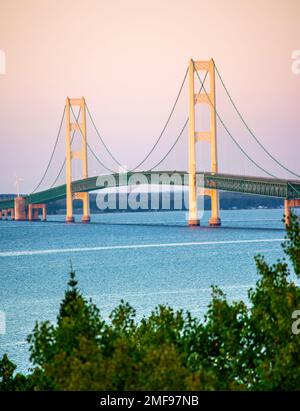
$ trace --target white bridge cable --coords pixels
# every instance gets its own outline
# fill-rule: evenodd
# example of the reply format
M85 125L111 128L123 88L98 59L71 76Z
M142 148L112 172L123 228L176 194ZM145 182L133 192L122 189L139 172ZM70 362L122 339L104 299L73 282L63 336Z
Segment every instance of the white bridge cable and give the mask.
M136 170L136 168L143 164L153 151L156 146L163 135L164 131L168 125L177 103L181 93L187 77L188 70L187 69L177 97L167 121L159 137L149 153L139 165L132 169L127 172L132 172ZM150 168L145 171L152 171L162 163L169 155L177 144L184 132L188 124L189 118L187 118L184 123L179 134L170 148L160 161ZM112 173L118 173L109 167L105 164L100 159L87 141L87 145L89 150L100 165L108 171ZM80 131L81 131L80 125L78 123L79 114L76 119L72 106L70 106L73 116L77 124ZM102 139L101 140L103 144L112 158L114 157L99 134L97 133L98 137ZM199 93L201 92L204 86L208 73L206 71L203 81L203 83L200 88ZM59 174L57 178L52 186L54 185L58 178L64 166L65 161L62 166ZM91 120L93 124L95 124L91 116L89 115ZM87 110L89 114L89 111L87 105L86 106ZM120 163L117 163L122 167ZM73 141L74 132L72 139Z
M96 133L106 150L109 155L118 166L122 167L121 163L120 163L112 153L107 146L100 133L97 127L89 109L88 105L86 104L85 104L88 115L96 132Z
M229 99L240 119L252 137L256 142L271 159L278 165L285 170L291 174L299 178L300 178L300 175L294 172L284 165L271 154L256 136L247 123L232 98L224 82L216 65L215 66L215 67L217 74L226 93Z
M160 134L155 143L144 159L135 167L127 172L133 172L139 167L148 159L161 139L171 119L176 107L186 81L187 76L188 72L188 68L187 68L182 82L174 103L172 107L171 111L163 128ZM159 166L169 155L172 151L182 136L187 125L189 119L187 118L179 134L170 148L160 161L146 171L151 171L155 168ZM86 103L87 113L92 123L99 138L110 156L119 166L123 167L120 163L111 152L105 143L98 130L88 107ZM116 173L116 171L112 169L105 164L100 159L87 141L87 146L89 150L100 165L109 172ZM55 186L56 183L62 172L65 165L66 159L65 159L56 178L52 184L51 188ZM72 106L70 106L72 114L81 133L82 131L78 122L80 113L80 110L76 118ZM75 133L75 129L72 136L71 143L72 145ZM203 82L204 84L208 73L206 72ZM203 87L201 86L199 93Z
M53 188L58 180L64 168L66 161L66 157L65 157L61 167L57 176L54 181L50 187L51 188ZM76 130L74 130L72 134L71 141L71 145L72 145L74 138ZM77 117L75 117L77 122L78 122L81 110L81 106L80 108Z
M154 166L147 170L147 171L151 171L157 167L167 158L174 148L180 139L184 132L187 126L189 121L189 117L188 117L185 122L179 134L175 140L175 141L169 150L161 160ZM201 92L204 87L205 82L208 74L208 72L206 72L203 81L201 82L201 86L198 93L202 93Z
M181 95L187 76L188 72L188 67L185 72L184 77L179 90L176 97L175 101L172 106L171 110L167 119L163 127L161 132L155 142L151 149L141 162L129 171L132 172L134 171L147 161L146 160L151 156L149 155L151 155L163 136L168 126L173 115L179 99ZM88 115L95 129L97 135L101 141L111 158L121 167L123 167L123 166L116 158L108 148L101 135L94 121L89 109L87 105L86 106Z
M113 170L107 166L102 162L94 151L91 147L87 141L87 145L88 149L94 157L99 164L109 172L113 174L117 174L117 171Z
M87 145L88 149L97 161L105 170L111 172L111 173L115 173L117 172L113 170L106 166L99 158L95 153L87 141ZM65 166L66 161L66 157L65 157L58 174L55 179L50 188L53 188L57 182ZM78 116L76 116L72 107L71 105L70 107L71 111L76 123L77 124L81 134L82 134L82 131L78 122L79 120L80 115L81 111L81 106L77 115ZM72 144L75 136L76 130L74 130L72 134L71 141L71 146Z
M222 118L217 111L215 106L211 100L210 96L207 91L204 85L204 83L201 79L198 72L195 67L194 60L193 62L193 66L199 81L206 95L208 100L218 119L229 136L242 153L258 168L266 174L273 178L278 178L258 164L256 161L251 158L234 137L224 122Z
M60 123L57 135L53 149L49 160L46 168L41 179L38 184L35 188L30 194L32 194L36 192L37 190L41 185L45 178L47 174L54 156L55 151L59 140L65 114L66 110L66 106L64 106L64 108Z
M201 85L199 93L204 90L210 104L222 126L234 143L249 161L266 174L273 178L277 178L277 177L258 164L245 150L234 137L224 122L213 103L205 87L205 82L208 72L206 72L203 82L194 66L194 69ZM215 66L217 74L224 88L227 95L241 120L251 135L264 151L279 165L291 174L300 178L300 176L289 169L282 164L273 156L268 151L257 138L247 124L234 102L226 87L217 67ZM167 120L160 134L152 148L143 160L135 167L130 171L134 171L146 161L152 153L164 134L167 127L171 119L183 89L188 73L188 69L187 69L175 101ZM34 193L40 186L44 180L54 156L57 145L59 139L64 117L65 115L66 107L64 107L63 115L61 120L57 137L46 169L39 183L32 193ZM160 165L168 156L172 151L182 136L185 129L186 129L189 119L187 118L179 134L170 148L160 161L146 171L151 171ZM111 158L120 166L121 165L111 152L105 143L98 130L87 105L86 108L89 116L98 136ZM87 141L88 148L99 164L108 171L112 173L116 173L116 171L105 165L96 154ZM76 118L72 106L71 107L72 114L82 135L82 131L78 122L80 114L80 109ZM64 161L56 178L51 187L52 188L56 183L62 172L65 165L66 159ZM75 129L71 139L71 145L75 135Z
M86 143L88 148L95 158L103 168L104 168L108 171L112 173L117 173L117 172L113 170L104 164L96 154L93 150L91 146L89 144L87 140ZM81 134L82 136L83 134L80 124L78 122L79 115L78 114L78 119L75 115L74 111L72 107L72 105L70 105L70 107L71 111L76 123Z

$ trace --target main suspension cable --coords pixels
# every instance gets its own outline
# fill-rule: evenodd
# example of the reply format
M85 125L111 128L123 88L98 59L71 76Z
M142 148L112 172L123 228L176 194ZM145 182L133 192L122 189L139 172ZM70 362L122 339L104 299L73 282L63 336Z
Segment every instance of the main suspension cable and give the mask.
M103 167L108 171L113 173L117 173L116 172L105 165L99 158L95 153L89 144L87 140L86 143L90 151L91 151L95 158L99 163ZM78 120L75 115L71 104L70 107L73 116L75 120L79 130L82 135L83 135L83 133L80 124L79 125Z
M95 129L97 135L104 146L107 152L114 161L121 167L122 167L121 163L118 161L109 149L103 139L96 125L89 109L86 103L86 107L88 115Z
M154 166L147 171L151 171L160 165L168 156L174 148L181 137L188 123L189 119L188 118L185 122L183 127L180 133L171 147L164 157Z
M216 109L216 108L211 99L204 86L204 84L201 79L198 72L195 67L194 60L193 62L193 66L201 85L203 85L203 89L207 97L209 102L215 113L217 117L221 123L223 127L232 140L239 149L254 165L266 174L273 178L277 178L277 177L266 170L261 166L247 154L247 153L238 142L234 137L227 127L223 120Z
M61 131L64 118L66 110L66 105L64 108L62 117L60 123L57 136L56 139L51 155L46 168L42 177L38 184L35 188L31 193L32 194L36 192L36 191L41 185L44 180L47 173L49 169L55 152L59 139Z
M154 166L147 171L151 171L160 165L168 156L174 148L181 137L188 123L189 119L189 117L188 117L185 122L178 136L173 144L165 156ZM202 93L201 92L204 86L208 73L209 72L206 72L202 83L198 93Z
M147 160L154 150L160 141L164 134L169 124L174 112L181 94L187 77L188 72L188 68L187 68L182 82L174 103L172 107L169 115L162 129L162 130L153 146L151 149L141 162L132 169L129 171L133 172L143 164L144 164L146 160ZM87 105L86 104L87 111L89 116L98 136L111 158L121 167L123 167L123 166L116 158L108 148L103 139L98 129L97 128L89 109Z
M160 134L152 148L145 157L137 166L132 169L132 171L134 171L142 165L147 160L154 150L160 141L169 123L177 105L179 99L185 83L188 73L188 68L187 68L177 96L173 105L171 111L163 128ZM171 150L172 152L172 150L181 136L185 127L184 127L176 141Z
M232 98L224 82L216 65L215 66L215 67L217 74L226 93L229 99L240 119L250 134L256 142L271 159L275 162L282 168L291 174L299 178L300 178L300 175L299 175L291 170L274 157L259 140L251 129L248 125Z
M88 148L100 165L108 171L114 174L117 174L117 172L111 169L104 164L99 158L91 147L87 141L87 144Z
M65 157L59 172L57 176L54 181L50 187L50 188L54 188L53 187L56 183L61 174L66 162L66 157ZM72 136L71 139L71 145L72 145L76 130L73 130ZM81 111L81 106L78 113L76 120L77 119L78 122L79 118Z

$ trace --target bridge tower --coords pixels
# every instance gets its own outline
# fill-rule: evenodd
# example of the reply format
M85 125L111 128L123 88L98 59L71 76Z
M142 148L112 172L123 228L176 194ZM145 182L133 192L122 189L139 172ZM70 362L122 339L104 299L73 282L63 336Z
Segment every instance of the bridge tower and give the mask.
M211 173L218 173L217 142L216 117L215 106L216 108L215 85L215 65L213 59L209 61L193 61L191 58L189 66L189 214L188 225L193 226L200 225L200 221L198 218L197 205L196 152L196 143L200 141L207 141L210 145L210 153ZM210 112L210 131L195 131L195 108L197 104L208 104ZM204 190L204 194L211 196L211 217L209 221L210 226L221 226L221 220L219 214L219 195L218 190L212 189ZM210 87L206 94L204 91L196 92L194 83L195 77L195 71L205 71L209 73Z
M73 209L73 199L80 199L83 203L83 211L82 222L86 223L90 222L89 197L89 192L79 192L77 193L72 191L72 159L80 159L82 163L82 179L88 178L87 149L86 122L86 107L84 98L71 98L67 97L66 102L66 222L70 223L74 222ZM71 133L74 131L79 131L81 135L81 146L80 150L72 151L71 144ZM71 121L72 106L79 106L80 110L80 116L77 122Z

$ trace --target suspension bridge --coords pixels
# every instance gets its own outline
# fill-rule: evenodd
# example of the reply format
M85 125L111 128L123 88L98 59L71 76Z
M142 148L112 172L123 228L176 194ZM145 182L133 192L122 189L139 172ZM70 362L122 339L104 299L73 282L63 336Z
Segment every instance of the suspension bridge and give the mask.
M211 216L208 224L213 227L221 225L219 198L219 190L281 198L284 202L286 224L288 224L291 208L300 206L300 176L281 162L270 153L249 127L230 94L213 59L206 61L197 61L191 60L168 118L150 151L135 167L122 173L107 165L90 145L87 136L87 115L97 135L108 156L120 170L123 166L107 146L98 129L84 98L67 98L55 143L49 161L40 181L31 193L0 201L0 218L22 221L39 220L40 209L42 213L42 220L46 222L47 204L55 200L66 199L66 223L74 223L73 206L73 199L81 200L83 207L82 223L90 222L89 191L129 185L132 177L136 173L142 174L146 183L151 184L155 179L160 184L171 184L188 186L189 206L189 226L195 226L201 224L198 217L197 200L200 191L211 198ZM216 105L216 74L239 119L252 139L270 160L292 177L288 179L276 176L252 157L230 130ZM217 123L221 125L225 133L236 148L263 176L224 173L219 171L218 154ZM185 81L188 81L189 97L189 114L178 134L165 154L152 166L145 169L141 168L152 155L164 136L184 87ZM188 129L188 143L187 152L188 166L187 170L163 170L159 168L174 150L183 137L185 129ZM51 165L57 148L64 122L66 130L65 139L65 155L57 176L49 187L41 189ZM210 151L209 162L210 170L204 171L197 162L197 145L202 142L208 144ZM196 106L207 106L209 111L209 129L200 131L196 126ZM106 172L101 174L101 181L106 183L99 183L99 176L89 176L88 167L88 152ZM81 163L80 178L74 180L73 171L74 159ZM59 179L64 174L64 184L58 184ZM195 80L199 81L199 87L195 88ZM75 138L79 149L74 148ZM79 108L76 115L74 111L75 107ZM198 183L201 176L202 188Z

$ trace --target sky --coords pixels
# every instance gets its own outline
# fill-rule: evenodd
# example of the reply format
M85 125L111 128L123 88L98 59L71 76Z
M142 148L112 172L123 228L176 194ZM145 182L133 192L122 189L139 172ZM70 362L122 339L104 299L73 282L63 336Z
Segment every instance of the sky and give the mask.
M292 54L300 48L300 0L294 0L87 0L0 0L0 47L6 59L5 74L0 74L0 193L15 192L15 174L23 178L20 191L30 193L39 181L48 162L55 140L66 97L79 97L84 96L107 145L121 163L129 167L135 166L150 150L166 121L190 59L199 60L214 59L237 105L261 141L274 156L300 174L299 152L300 148L300 75L292 71ZM263 165L280 176L286 175L267 159L247 134L232 112L228 102L217 83L217 106L241 143ZM153 165L168 150L188 113L188 91L185 85L171 128L149 161ZM226 132L218 129L219 160L235 166L235 172L243 167L240 152L226 147ZM182 169L187 165L187 133L177 152L164 167ZM64 156L64 133L63 129L51 172L54 177ZM105 158L105 151L88 123L88 138L100 158ZM98 171L91 160L89 171L91 176ZM207 147L201 152L207 157Z

